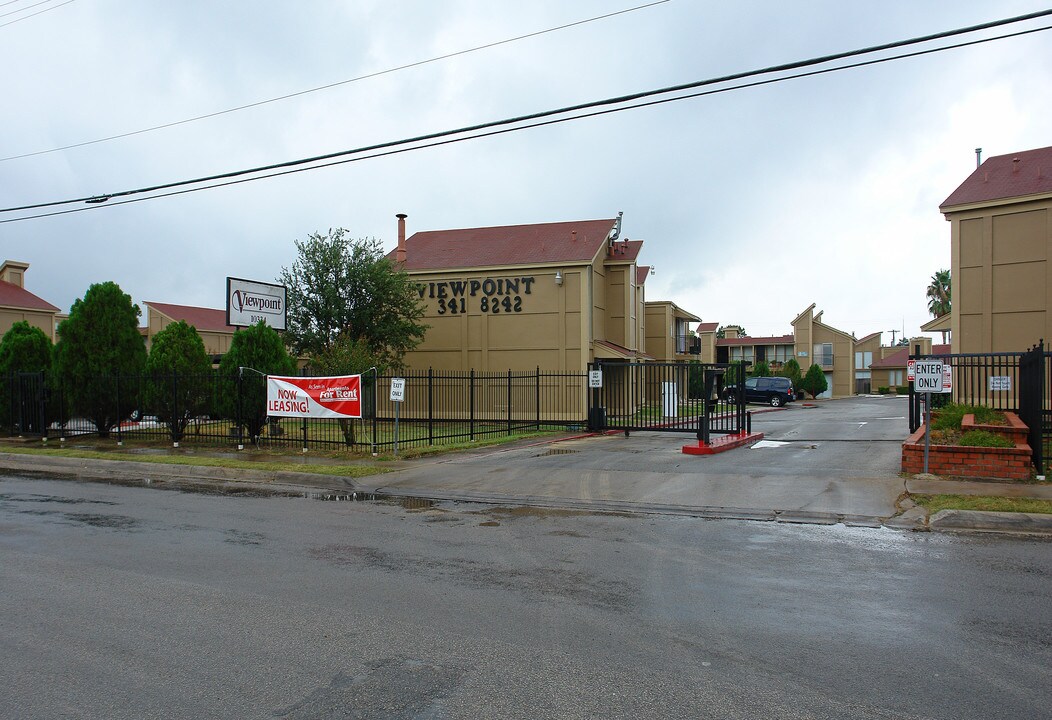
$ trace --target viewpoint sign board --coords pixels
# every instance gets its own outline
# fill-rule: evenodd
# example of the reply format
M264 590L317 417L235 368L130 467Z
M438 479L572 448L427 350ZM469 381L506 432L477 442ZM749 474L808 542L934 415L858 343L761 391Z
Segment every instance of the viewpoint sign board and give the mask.
M362 417L361 389L361 376L307 377L271 376L267 375L267 416L273 417L329 418L349 419Z
M285 286L227 277L227 324L237 327L248 327L261 321L276 330L285 330L287 326L287 292Z

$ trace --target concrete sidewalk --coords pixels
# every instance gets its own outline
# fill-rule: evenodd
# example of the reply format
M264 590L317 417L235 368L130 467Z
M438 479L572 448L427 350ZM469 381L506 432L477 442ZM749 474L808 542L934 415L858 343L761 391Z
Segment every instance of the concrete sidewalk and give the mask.
M823 473L797 473L799 463L776 461L761 451L720 461L673 452L680 439L590 436L512 445L414 460L375 463L384 473L355 479L285 470L280 472L112 460L0 453L0 468L12 472L189 488L218 492L259 492L289 494L363 494L497 504L568 508L606 512L639 512L799 523L836 524L918 530L987 530L1001 532L1052 533L1052 516L955 512L930 518L909 500L907 493L995 495L1052 499L1052 486L948 481L928 478L904 479L890 473L854 476L848 468ZM750 452L744 448L725 455Z

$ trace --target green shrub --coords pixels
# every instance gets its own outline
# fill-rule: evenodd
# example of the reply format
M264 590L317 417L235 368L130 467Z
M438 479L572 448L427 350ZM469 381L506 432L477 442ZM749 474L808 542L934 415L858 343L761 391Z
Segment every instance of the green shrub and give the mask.
M984 406L951 403L940 409L937 416L933 419L932 424L933 429L960 429L964 415L973 414L977 423L983 424L1003 422L1003 416L1000 412Z
M903 386L896 386L896 393L899 395L908 395L909 391L909 385Z
M973 430L963 434L957 443L961 446L997 448L1011 448L1015 446L1013 442L1004 436L984 430Z
M881 386L877 388L877 390L878 394L882 395L886 395L890 393L890 388L886 386Z

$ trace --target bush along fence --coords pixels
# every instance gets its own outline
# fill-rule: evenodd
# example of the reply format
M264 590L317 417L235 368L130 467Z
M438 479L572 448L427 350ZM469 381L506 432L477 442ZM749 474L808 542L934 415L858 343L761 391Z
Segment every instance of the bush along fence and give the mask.
M399 375L367 373L362 376L362 418L350 420L267 417L266 410L266 385L264 376L248 372L235 376L109 376L80 379L76 388L67 380L42 373L24 373L7 377L0 385L0 424L14 435L64 440L81 437L115 438L119 444L127 440L261 447L340 449L374 453L394 447L397 414L399 448L457 443L522 432L584 428L587 422L587 374L536 371L464 372L415 371ZM397 376L405 380L404 402L390 401L391 380Z
M932 395L932 409L950 402L965 405L982 406L997 410L1015 412L1028 429L1027 441L1031 450L1032 463L1039 474L1043 474L1045 461L1052 443L1052 352L1046 352L1043 340L1026 352L957 354L922 356L914 353L909 356L911 360L938 359L951 368L952 392ZM909 430L915 434L921 426L923 419L921 401L924 395L916 392L911 381L909 392Z

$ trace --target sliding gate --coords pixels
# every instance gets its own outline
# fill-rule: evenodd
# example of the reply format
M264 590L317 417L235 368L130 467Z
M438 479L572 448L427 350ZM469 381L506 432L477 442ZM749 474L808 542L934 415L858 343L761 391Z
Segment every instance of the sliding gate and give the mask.
M655 431L693 433L701 441L708 443L711 434L739 434L747 431L750 418L745 411L744 398L738 393L725 402L720 400L728 375L742 376L742 364L678 363L636 363L607 361L590 364L589 425L592 430L619 430L628 435L633 431Z

